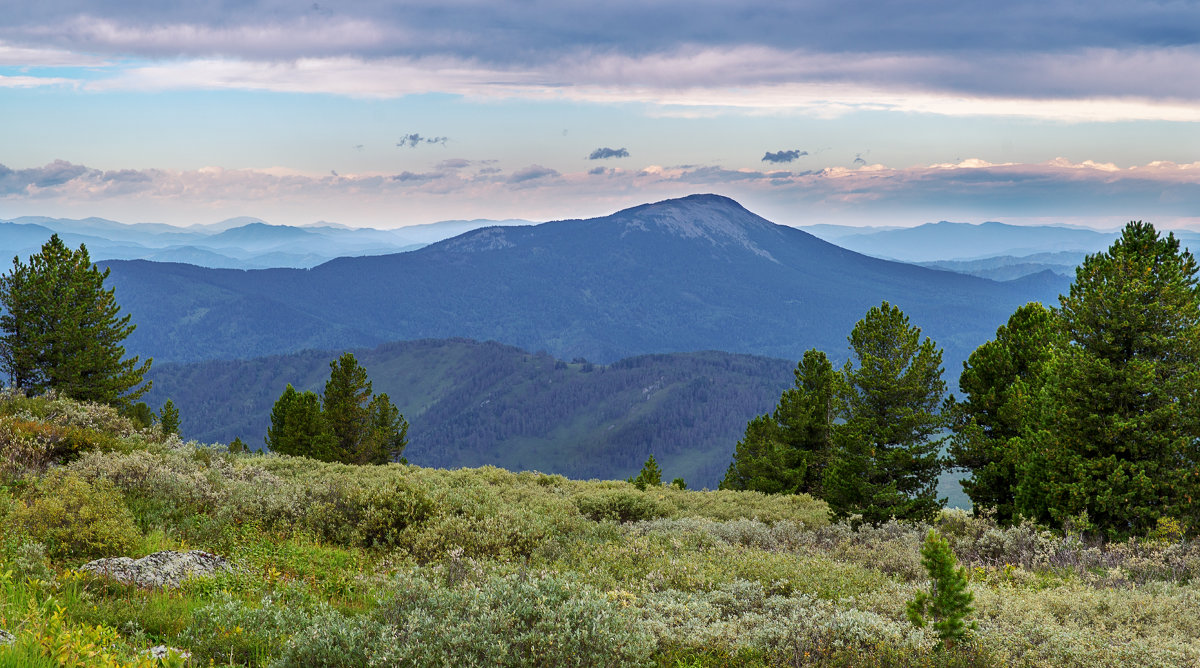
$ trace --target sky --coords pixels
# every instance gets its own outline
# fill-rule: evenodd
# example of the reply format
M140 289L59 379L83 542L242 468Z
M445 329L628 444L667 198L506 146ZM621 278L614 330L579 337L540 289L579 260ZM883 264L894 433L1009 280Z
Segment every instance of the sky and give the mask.
M561 0L415 0L409 1L161 0L0 0L0 219L34 215L190 225L249 215L280 224L334 223L386 228L451 219L559 219L597 216L642 203L707 191L725 195L782 224L915 225L933 221L1059 223L1111 228L1139 218L1163 227L1200 229L1200 1L1140 2L1101 0L924 1L622 0L588 3Z

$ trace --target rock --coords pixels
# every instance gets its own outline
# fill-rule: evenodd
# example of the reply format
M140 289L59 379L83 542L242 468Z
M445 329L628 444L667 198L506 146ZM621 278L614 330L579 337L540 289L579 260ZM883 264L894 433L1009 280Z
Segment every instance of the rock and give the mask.
M3 629L0 629L0 646L10 644L15 642L15 636L11 633Z
M164 645L156 645L142 653L154 659L166 659L172 651L177 656L186 659L191 657L191 653L186 651Z
M227 559L207 552L193 550L187 552L165 551L154 553L137 560L125 557L99 559L86 564L79 569L108 577L123 583L149 588L165 587L175 588L181 585L186 579L231 570L231 566Z

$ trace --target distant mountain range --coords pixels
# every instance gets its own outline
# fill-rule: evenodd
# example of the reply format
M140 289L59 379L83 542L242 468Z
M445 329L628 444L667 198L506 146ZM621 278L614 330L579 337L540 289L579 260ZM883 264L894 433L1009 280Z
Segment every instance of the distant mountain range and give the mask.
M92 260L132 259L193 264L202 267L248 269L284 267L308 268L338 257L387 254L412 250L479 227L529 223L516 220L453 220L389 230L354 228L328 223L300 227L268 224L258 219L242 217L211 224L182 227L149 223L127 224L100 218L75 220L40 217L23 217L0 223L0 258L26 257L36 252L52 234L58 233L69 246L87 245Z
M404 342L356 351L356 357L370 374L375 392L386 392L412 425L406 457L418 465L444 467L494 465L513 470L535 469L580 478L624 478L635 474L652 453L670 478L683 476L691 486L715 488L727 469L734 447L750 419L773 408L784 388L791 386L794 362L718 352L687 353L635 357L604 366L581 360L568 363L493 342L483 343L459 339ZM262 446L271 408L286 384L321 392L336 352L306 352L241 361L210 361L184 365L154 364L152 392L144 398L156 408L169 397L181 410L183 436L206 442L227 443L237 436L253 447Z
M163 361L245 358L304 350L375 346L385 341L456 337L498 341L565 359L580 357L604 363L639 354L717 349L795 360L810 346L824 349L837 359L844 358L848 332L870 307L885 299L901 306L916 324L946 349L948 374L956 378L958 364L1021 304L1031 300L1053 302L1069 282L1050 271L1005 283L873 258L834 246L798 229L773 224L723 196L697 195L631 208L606 217L474 230L409 253L338 259L310 269L223 270L141 261L109 261L119 300L139 326L128 342L130 350Z
M1021 263L1039 265L1045 260L1029 257L1049 253L1069 253L1082 259L1084 255L1106 250L1119 235L1119 231L1105 232L1085 228L1062 226L1022 226L993 222L974 224L942 221L909 228L861 228L831 225L817 225L800 228L842 247L876 257L918 263L943 263L947 261L969 261L1008 256L1015 258L1006 265ZM1173 232L1185 246L1200 246L1200 233L1185 230ZM1058 264L1064 257L1051 258L1048 268ZM959 270L970 269L971 265L961 265Z
M947 260L916 263L922 266L978 276L1000 281L1014 280L1028 275L1049 271L1072 280L1075 275L1075 269L1085 258L1088 253L1063 251L1039 253L1019 257L1007 255L991 257L974 260Z

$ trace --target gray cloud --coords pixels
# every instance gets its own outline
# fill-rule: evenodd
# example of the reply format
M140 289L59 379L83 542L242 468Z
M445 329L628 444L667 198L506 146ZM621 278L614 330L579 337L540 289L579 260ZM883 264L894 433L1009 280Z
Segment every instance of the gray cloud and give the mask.
M606 147L598 148L591 152L588 157L589 160L593 160L615 158L624 158L629 156L629 153L626 148L614 149Z
M436 165L438 169L451 170L463 169L471 165L471 161L466 159L456 158L439 161Z
M863 166L867 165L867 161L863 157L864 153L857 153L852 163L853 165L858 166Z
M511 174L507 180L508 183L514 184L523 183L539 179L559 176L559 172L553 169L534 164L516 171Z
M585 5L542 0L519 3L477 1L413 0L402 4L375 0L318 7L282 0L248 0L236 3L131 3L124 0L49 0L8 6L0 37L44 44L92 43L101 52L146 55L273 55L277 57L354 54L375 57L395 55L452 55L498 62L545 62L545 57L566 52L608 52L645 53L688 45L732 46L754 44L790 49L796 47L796 26L819 27L804 34L806 48L834 52L866 49L881 53L911 52L1062 51L1082 47L1170 46L1195 43L1200 7L1190 2L1131 3L1114 0L1015 0L1003 3L963 3L959 0L928 0L915 12L912 2L882 3L868 12L852 12L833 0L784 3L768 0L737 2L666 0L651 3L623 0ZM243 39L241 28L253 29L259 39ZM170 26L187 26L173 35Z
M587 174L591 175L604 175L608 172L608 168L600 166L588 170Z
M780 163L791 162L803 156L807 156L809 152L793 149L791 150L782 150L774 152L767 151L761 160L765 162Z
M433 180L443 176L439 173L416 173L409 171L404 171L399 174L391 176L391 180L398 182L424 182Z
M0 42L6 46L59 50L78 57L165 59L177 66L183 58L221 58L245 64L257 74L242 86L255 90L270 89L271 66L279 65L279 79L296 89L308 90L300 60L329 59L333 71L326 86L343 95L348 84L341 68L402 61L429 75L427 80L393 84L395 95L432 90L462 92L451 84L461 77L481 89L507 81L536 87L585 85L679 89L789 83L843 83L911 91L1047 98L1146 97L1164 100L1200 100L1200 79L1178 75L1200 67L1200 2L1140 3L1111 0L1014 0L1002 3L966 3L949 0L910 2L884 3L868 12L851 12L832 0L781 3L774 0L735 2L672 0L651 3L623 0L585 5L539 0L513 4L470 0L414 0L403 5L377 0L313 7L287 0L247 0L243 2L150 3L121 0L48 0L11 4L0 27ZM237 77L221 76L203 85L238 87ZM795 26L818 26L798 39ZM363 75L384 89L377 71ZM163 75L176 86L180 77Z
M432 137L427 137L423 136L418 133L412 133L403 136L400 141L396 143L396 147L404 147L413 148L423 144L439 144L445 146L449 138L444 136Z

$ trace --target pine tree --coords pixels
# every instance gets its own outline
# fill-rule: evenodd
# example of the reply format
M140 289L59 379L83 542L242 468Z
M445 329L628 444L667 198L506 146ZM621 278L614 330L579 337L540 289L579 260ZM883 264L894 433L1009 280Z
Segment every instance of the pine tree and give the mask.
M271 422L265 441L270 450L279 454L308 457L324 461L336 461L334 439L323 416L319 397L311 391L299 392L289 383L274 405L270 416Z
M330 363L331 375L325 386L323 402L323 414L335 442L335 459L346 463L379 464L400 460L407 443L406 435L409 425L386 394L373 395L371 382L366 371L352 353L346 352Z
M908 603L907 614L911 622L920 629L927 624L926 614L932 619L939 638L938 649L952 649L965 635L968 628L974 628L974 624L966 625L963 620L973 612L971 604L973 596L968 587L965 569L958 568L955 556L946 540L940 537L934 529L930 529L921 550L922 562L930 578L930 592L918 592L914 599Z
M180 414L172 400L167 399L160 410L159 417L160 426L164 434L180 434Z
M958 384L966 399L955 407L950 452L956 466L970 471L972 475L960 483L971 499L976 513L990 508L998 521L1006 522L1014 518L1013 498L1017 484L1018 447L1014 440L1021 436L1034 417L1037 401L1047 380L1047 372L1063 342L1062 330L1057 315L1039 303L1029 303L1017 309L1003 326L997 329L996 337L977 348L966 361Z
M830 458L833 399L837 375L824 353L810 348L794 370L794 386L783 393L772 415L759 416L748 423L744 437L736 446L734 458L719 488L725 489L753 490L767 493L807 493L820 496L824 472Z
M851 358L843 367L836 412L844 421L834 429L835 456L825 474L825 497L836 517L846 517L858 512L867 523L881 523L892 517L908 520L927 520L937 513L946 501L936 497L936 481L944 466L939 454L940 439L933 438L947 423L940 410L946 390L942 375L942 353L927 336L922 342L920 329L910 325L906 315L886 302L870 309L849 335Z
M150 388L150 383L142 381L151 364L151 360L140 363L138 356L122 360L126 352L121 343L135 328L128 314L120 316L113 289L103 289L110 270L101 271L92 264L85 246L72 252L56 234L25 264L14 258L12 270L0 278L0 300L5 312L0 317L0 360L13 386L37 394L52 389L65 396L79 400L125 405L138 398Z
M658 487L662 485L661 470L653 455L651 454L636 477L630 480L639 490L644 490L648 487Z
M1161 516L1200 521L1200 404L1200 308L1196 261L1171 233L1161 238L1152 226L1139 221L1129 223L1108 251L1089 256L1078 269L1069 294L1060 298L1062 320L1067 342L1056 359L1037 420L1021 442L1017 511L1034 519L1060 525L1086 511L1093 526L1115 538L1142 533L1154 527Z
M364 459L373 459L365 447L371 428L371 412L368 407L372 397L372 385L365 370L352 353L345 352L336 360L330 362L331 375L325 386L323 401L323 415L335 442L335 460L351 463L365 463Z
M368 406L368 412L371 417L371 431L364 454L365 463L376 464L385 464L389 462L406 462L402 455L407 443L406 436L409 424L400 413L398 408L391 403L387 394L383 393L373 397Z

